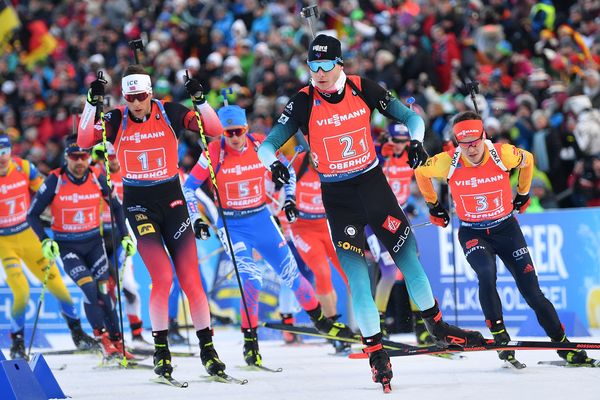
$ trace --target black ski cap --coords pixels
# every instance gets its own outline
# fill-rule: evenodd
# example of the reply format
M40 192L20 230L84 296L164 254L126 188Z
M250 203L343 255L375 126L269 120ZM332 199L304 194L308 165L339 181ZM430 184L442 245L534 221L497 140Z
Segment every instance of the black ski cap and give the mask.
M343 64L342 58L341 43L339 40L334 37L322 34L320 34L309 44L308 61L329 60L335 60L342 64Z

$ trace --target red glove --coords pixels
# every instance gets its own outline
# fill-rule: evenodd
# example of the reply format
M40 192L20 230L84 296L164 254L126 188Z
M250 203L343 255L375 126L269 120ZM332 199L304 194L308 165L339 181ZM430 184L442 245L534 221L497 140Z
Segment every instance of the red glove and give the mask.
M387 142L382 145L381 152L382 156L386 158L392 157L394 153L394 144L391 142Z
M427 203L429 210L430 216L430 220L433 224L444 228L444 227L448 226L450 219L448 213L441 205L437 200L435 204Z

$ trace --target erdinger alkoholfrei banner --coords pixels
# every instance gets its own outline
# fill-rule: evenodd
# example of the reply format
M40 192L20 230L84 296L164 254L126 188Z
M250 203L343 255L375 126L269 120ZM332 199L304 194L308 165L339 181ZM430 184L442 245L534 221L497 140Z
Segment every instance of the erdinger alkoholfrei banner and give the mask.
M531 254L542 291L554 305L560 315L574 315L577 319L562 323L581 323L586 327L600 327L600 208L577 209L550 211L537 214L518 214L517 217L529 247L514 250ZM457 253L453 256L450 227L444 229L433 226L415 229L421 258L431 282L434 293L447 320L453 322L456 309L460 325L483 326L484 320L478 296L478 284L476 274L467 262L457 237L458 227L455 223L454 236L454 247ZM519 292L512 276L499 258L497 258L497 289L503 305L506 326L523 328L528 324L537 324L535 317ZM456 263L456 272L453 266L453 258Z

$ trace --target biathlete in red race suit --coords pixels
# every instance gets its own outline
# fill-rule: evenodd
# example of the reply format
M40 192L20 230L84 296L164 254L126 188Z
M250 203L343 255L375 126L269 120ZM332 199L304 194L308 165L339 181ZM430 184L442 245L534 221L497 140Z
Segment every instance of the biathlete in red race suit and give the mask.
M192 320L200 343L202 361L209 375L219 375L224 373L225 365L218 357L213 345L208 301L200 279L194 235L178 175L178 135L186 129L198 132L199 128L195 113L178 103L158 101L152 98L152 88L150 77L140 65L132 65L126 69L121 84L125 105L107 112L105 116L106 135L109 141L114 145L123 176L123 199L125 214L136 237L139 252L151 276L150 316L155 344L154 370L158 375L170 377L172 370L171 357L167 342L168 328L168 298L173 278L172 261L181 286L189 301ZM82 146L89 147L102 140L102 131L100 121L95 121L96 103L104 93L103 83L96 79L91 85L78 130L78 143ZM186 89L199 109L205 133L212 136L219 135L222 129L215 112L205 101L201 85L193 78L186 82Z
M346 76L343 70L341 43L331 36L318 35L309 46L308 63L311 73L311 83L291 98L269 135L259 149L259 157L272 173L275 180L286 182L289 176L288 171L276 158L275 153L299 128L307 136L315 165L321 181L323 201L339 261L349 281L354 313L369 355L374 381L382 383L385 391L390 390L390 382L393 374L387 353L382 347L378 310L372 297L367 265L364 254L365 237L364 228L368 223L385 246L392 251L392 258L403 273L412 299L423 314L431 334L441 342L452 341L468 346L482 344L482 334L462 330L444 322L432 293L428 279L417 256L416 242L409 223L387 181L378 162L370 129L371 112L376 108L384 115L407 126L412 136L408 151L410 165L414 168L426 162L427 154L423 148L424 124L422 118L404 106L389 92L373 81L356 76Z
M256 151L260 143L258 139L248 132L245 110L233 104L219 109L218 114L224 129L222 139L209 144L208 150L211 160L219 160L215 166L216 182L219 190L221 207L225 216L236 262L242 282L250 321L241 303L240 310L242 320L241 327L244 334L244 358L248 365L262 365L262 359L258 351L257 337L253 332L258 326L258 310L259 298L262 281L262 271L253 258L253 250L257 250L279 276L283 284L292 290L303 309L307 312L318 329L332 336L340 336L353 337L351 330L343 324L325 317L311 285L300 272L286 240L273 219L266 205L265 169L258 158ZM194 192L209 176L208 162L205 155L202 155L190 173L184 186L196 233L200 236L207 233L206 224L200 219ZM286 196L284 207L288 221L295 222L298 213L295 204L295 178L293 174L288 184L284 185ZM222 219L216 220L219 236L227 254L232 257Z
M298 211L298 218L295 223L290 225L293 242L303 260L313 273L315 280L315 291L326 317L333 318L337 315L337 295L332 283L330 262L335 268L347 284L347 279L339 263L332 241L322 200L320 179L310 159L310 153L303 153L298 156L293 165L296 175L296 199Z
M136 252L131 238L128 235L121 205L114 191L110 193L105 176L91 169L89 165L90 153L77 145L75 134L67 138L65 149L66 165L50 172L31 203L27 220L42 242L42 251L47 259L52 260L60 256L65 270L70 277L80 288L84 294L84 307L87 318L94 331L94 335L100 343L106 358L123 353L120 329L114 303L110 296L108 286L109 275L107 258L100 231L101 222L100 215L101 204L108 201L114 215L120 240L130 256ZM53 239L48 238L39 216L49 207L52 217L51 229L53 233ZM132 358L131 354L125 352L127 358Z
M449 222L448 212L440 205L430 178L442 178L448 181L459 222L458 237L467 261L476 273L479 281L479 299L487 324L497 343L504 343L510 341L503 319L501 302L496 287L496 255L501 259L514 278L518 288L527 303L534 311L538 321L548 336L555 342L568 341L554 306L544 295L540 288L534 265L523 234L514 213L523 213L530 203L529 194L534 168L533 154L509 144L493 144L486 137L481 116L471 111L464 111L453 118L453 133L459 145L454 152L443 152L431 157L425 165L417 169L415 174L418 185L430 209L431 222L444 228ZM588 364L593 362L583 350L561 350L557 353L569 363L578 364ZM513 200L509 176L509 171L515 168L519 169L517 193ZM501 351L498 356L504 360L514 359L514 351Z

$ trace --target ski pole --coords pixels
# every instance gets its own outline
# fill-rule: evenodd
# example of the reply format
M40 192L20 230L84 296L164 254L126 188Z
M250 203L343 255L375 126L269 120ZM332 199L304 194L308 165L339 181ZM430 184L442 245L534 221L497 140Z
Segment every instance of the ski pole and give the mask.
M42 288L38 302L36 310L36 314L32 330L30 337L30 340L27 355L28 360L29 358L36 331L40 313L42 305L44 300L45 294L47 287L47 283L49 278L49 274L52 263L53 262L49 262L44 269L44 278L42 284Z

